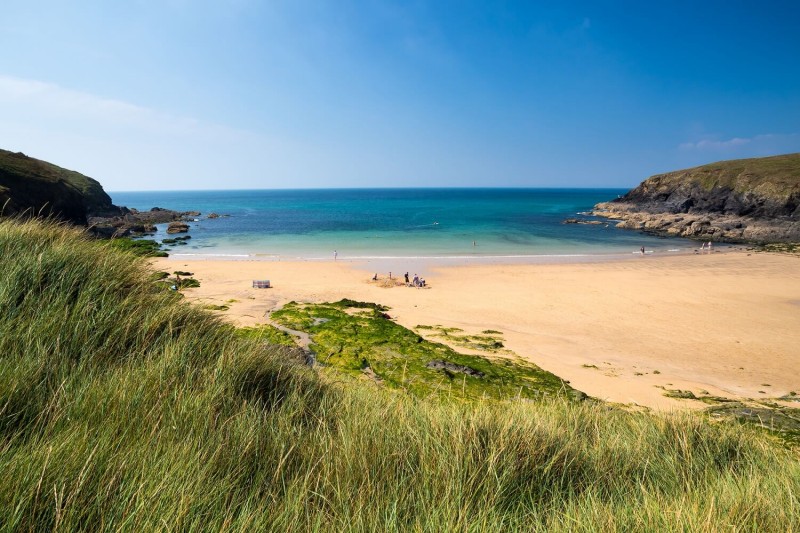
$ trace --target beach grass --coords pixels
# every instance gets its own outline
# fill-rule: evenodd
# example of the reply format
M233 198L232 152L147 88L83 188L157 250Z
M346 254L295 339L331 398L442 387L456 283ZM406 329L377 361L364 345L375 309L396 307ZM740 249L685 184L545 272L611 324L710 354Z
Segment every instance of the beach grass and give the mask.
M0 519L1 531L79 530L350 531L595 531L599 530L784 531L800 529L800 465L797 454L763 433L736 424L710 423L704 415L633 413L595 402L547 401L443 401L436 397L423 398L350 380L345 383L284 360L262 339L240 334L210 313L157 286L145 261L82 237L79 231L48 223L1 221L0 226Z

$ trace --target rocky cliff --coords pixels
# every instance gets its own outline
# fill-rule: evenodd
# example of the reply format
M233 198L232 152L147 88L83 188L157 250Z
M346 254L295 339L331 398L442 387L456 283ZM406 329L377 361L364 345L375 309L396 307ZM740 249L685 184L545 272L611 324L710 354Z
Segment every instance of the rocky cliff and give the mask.
M725 161L688 169L652 176L620 198L596 205L593 214L620 221L616 227L641 230L656 234L680 236L703 240L764 243L785 242L800 242L800 153L770 157Z
M141 235L156 232L155 224L195 219L201 213L196 211L181 212L157 207L144 211L115 206L99 182L82 174L25 155L0 149L0 216L18 216L51 217L77 225L86 226L89 233L97 237L110 238ZM179 232L188 232L188 225L181 223Z
M110 197L105 192L99 182L82 174L19 153L15 153L0 149L0 215L7 216L29 215L34 216L50 216L79 225L86 225L88 216L118 216L124 214L125 210L113 205Z

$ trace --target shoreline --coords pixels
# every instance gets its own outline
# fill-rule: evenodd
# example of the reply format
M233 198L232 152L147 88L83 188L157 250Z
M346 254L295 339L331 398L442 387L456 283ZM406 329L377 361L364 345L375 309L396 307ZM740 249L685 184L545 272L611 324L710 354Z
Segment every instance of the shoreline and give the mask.
M780 397L800 387L792 377L800 356L791 350L800 344L800 259L794 256L743 252L733 249L725 252L638 256L604 261L532 263L430 264L417 270L428 281L429 291L396 286L392 291L368 280L376 269L382 278L387 274L374 263L349 260L291 261L229 260L172 257L152 260L158 270L191 270L202 286L184 291L189 300L205 305L229 303L230 309L218 314L238 326L265 323L269 312L290 301L323 302L347 298L389 305L392 318L405 327L414 328L418 325L457 327L472 335L488 328L502 331L505 346L519 356L571 382L572 386L602 400L668 410L704 407L702 402L664 397L666 390L685 390L734 399ZM271 279L273 289L251 289L252 279ZM392 274L402 279L406 266Z
M217 261L282 263L328 263L333 262L350 264L357 268L368 271L379 265L385 272L397 272L396 267L398 263L405 265L411 264L430 269L442 267L486 265L603 263L634 260L644 255L638 250L632 250L608 252L517 254L405 255L378 254L374 255L346 255L338 254L335 260L330 256L312 256L257 253L181 253L180 249L169 250L170 258L189 261ZM689 255L700 255L726 253L737 251L746 251L749 244L716 243L713 252L702 250L699 242L697 247L688 247L652 250L647 248L644 256L662 258Z

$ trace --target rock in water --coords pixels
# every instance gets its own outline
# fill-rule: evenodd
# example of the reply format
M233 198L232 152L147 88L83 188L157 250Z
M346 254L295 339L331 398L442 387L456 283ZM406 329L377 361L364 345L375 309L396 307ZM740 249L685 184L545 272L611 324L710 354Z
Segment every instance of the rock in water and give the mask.
M187 223L179 221L172 221L168 226L166 232L169 234L181 233L185 233L189 231L189 226Z

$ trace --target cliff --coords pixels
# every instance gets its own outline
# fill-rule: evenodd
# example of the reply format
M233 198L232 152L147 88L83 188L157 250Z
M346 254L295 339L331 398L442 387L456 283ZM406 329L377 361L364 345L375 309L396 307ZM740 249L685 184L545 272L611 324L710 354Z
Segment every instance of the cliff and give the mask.
M0 213L4 216L26 215L46 217L50 216L79 225L86 225L88 216L111 216L124 214L125 210L113 205L110 197L105 192L99 182L85 175L25 155L0 149Z
M800 153L769 157L724 161L693 168L652 176L620 198L596 205L593 214L620 221L616 227L641 230L656 234L678 236L704 240L763 243L784 242L800 242Z

